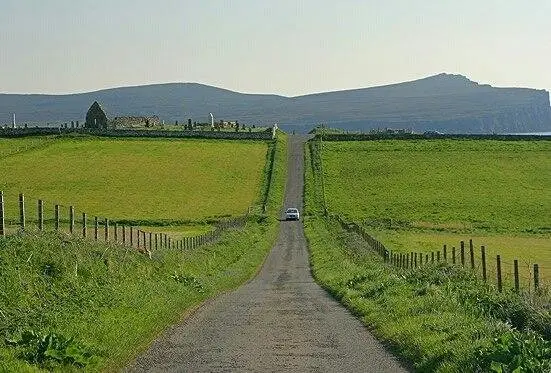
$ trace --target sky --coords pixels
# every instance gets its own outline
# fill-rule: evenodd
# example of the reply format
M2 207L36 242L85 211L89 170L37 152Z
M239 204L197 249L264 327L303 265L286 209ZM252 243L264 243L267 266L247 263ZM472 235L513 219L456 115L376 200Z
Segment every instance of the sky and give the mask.
M551 0L273 0L47 0L0 0L0 93L40 93L59 94L85 92L114 87L173 82L197 82L246 93L270 93L288 96L374 86L412 80L444 72L462 74L475 81L500 86L551 89Z

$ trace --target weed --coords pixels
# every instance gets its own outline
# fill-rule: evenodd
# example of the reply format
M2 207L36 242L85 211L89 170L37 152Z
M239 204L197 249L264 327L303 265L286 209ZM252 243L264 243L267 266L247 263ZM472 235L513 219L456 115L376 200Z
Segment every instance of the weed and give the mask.
M6 344L16 347L22 350L22 355L26 361L32 364L44 365L50 360L66 365L77 365L83 367L89 364L94 359L94 354L90 348L79 343L72 338L67 338L62 335L51 332L46 334L40 334L32 330L28 330L23 332L19 338L7 339Z

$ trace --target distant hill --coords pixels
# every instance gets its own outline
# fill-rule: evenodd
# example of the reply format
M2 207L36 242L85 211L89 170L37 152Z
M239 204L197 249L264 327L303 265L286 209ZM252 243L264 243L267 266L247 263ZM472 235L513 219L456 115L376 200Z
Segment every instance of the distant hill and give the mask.
M83 122L87 110L93 101L99 101L110 117L128 115L144 116L155 115L168 122L192 120L202 122L208 121L208 113L212 111L217 119L234 120L250 124L268 124L277 123L306 130L319 123L350 130L368 130L372 128L408 128L418 131L434 130L451 133L530 132L551 131L551 110L548 91L522 88L497 88L474 82L461 75L441 74L409 82L377 87L323 93L292 97L273 95L245 94L195 83L176 83L107 89L95 92L66 95L28 95L0 94L0 123L9 124L13 113L17 113L17 123L41 124L77 120Z

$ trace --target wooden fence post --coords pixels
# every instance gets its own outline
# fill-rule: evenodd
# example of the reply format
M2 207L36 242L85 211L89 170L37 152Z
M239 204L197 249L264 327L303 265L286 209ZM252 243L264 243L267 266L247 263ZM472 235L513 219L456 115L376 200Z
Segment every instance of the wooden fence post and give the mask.
M487 279L486 262L486 258L485 247L483 246L481 246L481 252L482 268L483 280L486 281Z
M519 273L518 264L518 260L515 259L514 262L514 275L515 291L518 292L519 290Z
M86 238L87 234L87 218L86 213L82 213L82 234L83 238Z
M105 238L105 241L108 242L109 240L109 222L108 218L105 218L104 224L105 230L104 234Z
M119 223L115 222L113 227L114 233L114 241L117 242L118 242L118 224Z
M140 248L140 232L141 232L138 228L137 233L137 248Z
M428 252L425 256L425 264L428 264L429 262L429 256Z
M75 221L75 210L73 206L70 206L69 210L70 218L70 233L72 234L74 233Z
M463 241L461 241L461 254L460 252L461 258L461 264L463 268L465 265L465 250Z
M538 264L534 264L533 266L534 280L534 290L537 291L539 290L539 268Z
M474 248L472 239L470 239L469 242L470 255L470 259L471 269L473 269L475 268L474 253Z
M4 201L4 196L3 191L0 191L0 237L4 237L6 236L5 225L5 220Z
M122 227L122 241L123 245L126 245L126 227L124 224Z
M130 226L129 237L129 242L131 247L133 247L133 235L134 237L133 230L133 226Z
M497 255L496 262L497 260L497 281L498 291L501 292L502 292L502 281L501 264L501 260L500 255Z
M19 195L19 200L20 220L20 228L23 232L25 229L26 222L25 215L25 202L24 195L25 194L21 193Z
M155 239L154 237L155 245L155 249L158 250L158 233L155 233Z
M167 234L164 234L164 247L167 248L171 248L168 245L168 238Z
M60 225L60 207L57 203L54 208L54 212L55 228L56 231L59 231Z
M423 264L423 253L420 253L419 257L420 261L420 266L424 265Z
M143 245L144 249L147 249L146 234L146 232L144 231L142 231L143 235ZM151 249L149 246L149 250Z
M454 245L452 248L452 264L456 264L456 250Z
M149 232L149 245L150 251L153 247L152 244L152 232Z
M418 266L418 254L417 251L414 255L414 265L416 269Z
M414 268L414 252L410 252L410 268Z
M98 224L98 218L96 215L94 218L94 237L97 242L98 238L98 232L99 228Z
M41 232L44 228L44 219L43 215L44 211L44 204L43 200L38 199L38 228Z
M445 262L447 262L447 246L445 243L443 246L443 257Z
M437 253L437 262L440 262L440 258L441 260L440 255L440 250L438 250Z

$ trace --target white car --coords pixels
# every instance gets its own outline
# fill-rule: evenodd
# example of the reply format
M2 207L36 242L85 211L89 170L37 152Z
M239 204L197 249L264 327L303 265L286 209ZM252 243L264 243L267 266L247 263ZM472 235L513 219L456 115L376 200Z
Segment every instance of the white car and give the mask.
M299 212L297 208L288 208L285 213L285 216L286 220L299 220Z

